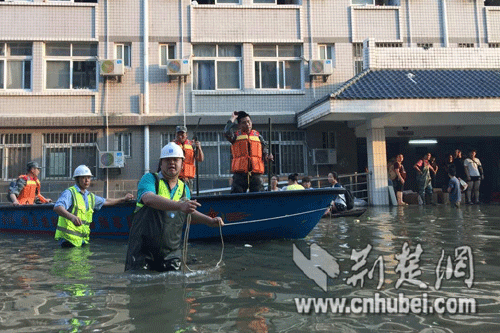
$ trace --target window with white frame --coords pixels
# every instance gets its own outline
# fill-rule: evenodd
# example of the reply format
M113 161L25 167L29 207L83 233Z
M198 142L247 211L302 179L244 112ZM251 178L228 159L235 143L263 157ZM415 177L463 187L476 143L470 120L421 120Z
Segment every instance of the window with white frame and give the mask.
M160 60L159 62L160 66L167 66L167 64L168 60L175 59L175 45L171 44L165 44L161 43L163 44L159 44L160 52L159 51L160 56Z
M18 42L20 43L0 43L0 89L22 89L27 90L31 89L32 63L32 43Z
M43 163L45 168L42 170L44 177L50 179L66 178L71 178L73 170L78 166L83 164L90 168L94 177L97 173L97 133L49 133L43 135Z
M364 64L363 63L363 43L354 43L352 44L353 50L354 71L354 75L356 75L362 72Z
M132 134L130 133L116 133L114 137L114 150L117 151L123 151L124 158L125 157L131 157L131 140Z
M241 45L229 44L201 44L197 45L193 45L193 90L230 90L241 89L241 64L242 58Z
M302 45L254 45L254 50L253 54L255 59L255 89L270 89L297 90L302 88Z
M131 66L131 44L129 43L118 43L116 44L115 45L115 59L120 59L123 61L123 65L126 67L130 68Z
M301 0L254 0L253 2L256 4L268 4L287 5L299 5L301 4Z
M84 89L95 90L97 81L97 44L83 43L65 43L57 42L55 43L45 43L45 50L46 80L46 89Z
M320 59L325 60L327 59L332 60L332 65L334 68L336 64L335 51L335 45L333 44L321 44L323 45L318 45Z
M13 180L26 171L26 165L31 159L31 134L0 134L0 172L1 176L0 179L5 180Z
M336 133L331 131L327 131L329 132L322 132L322 148L327 149L336 149Z

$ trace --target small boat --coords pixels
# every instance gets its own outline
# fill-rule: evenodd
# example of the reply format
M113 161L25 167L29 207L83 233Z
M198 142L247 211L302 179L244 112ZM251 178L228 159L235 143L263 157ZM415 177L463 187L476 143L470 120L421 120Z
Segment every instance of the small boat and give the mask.
M323 188L306 191L289 191L263 192L192 197L202 205L197 210L212 217L221 216L226 224L222 229L224 240L240 239L251 240L278 239L296 239L306 237L319 221L335 195L343 194L345 190L336 188ZM44 204L25 206L0 206L0 231L13 233L54 235L58 216L53 210L53 204ZM132 214L135 207L135 201L130 203L113 206L107 206L94 213L93 221L91 225L91 238L128 239L129 229L132 219ZM220 238L220 228L211 228L204 225L190 225L189 240Z
M347 217L359 217L366 212L367 208L365 207L355 207L350 210L346 210L346 211L332 213L331 216L332 218ZM324 217L328 218L331 215L327 214Z

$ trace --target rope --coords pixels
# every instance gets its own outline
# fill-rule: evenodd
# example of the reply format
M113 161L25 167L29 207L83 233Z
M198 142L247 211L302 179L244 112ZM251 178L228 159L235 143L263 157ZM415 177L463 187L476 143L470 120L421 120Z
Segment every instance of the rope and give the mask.
M188 241L192 214L188 214L187 216L186 227L184 235L183 246L183 271L182 269L184 276L187 268L190 272L195 272L187 266L187 257ZM224 249L224 243L222 233L222 228L221 224L219 224L219 228L221 239L222 248L221 250L221 254L220 258L215 267L215 269L219 267L223 259Z
M297 216L319 211L324 211L328 208L319 208L321 209L317 209L309 211L299 213L283 215L275 217L259 219L255 220L238 222L227 224L224 226L226 227L243 224L253 223L265 221L274 220L289 217Z

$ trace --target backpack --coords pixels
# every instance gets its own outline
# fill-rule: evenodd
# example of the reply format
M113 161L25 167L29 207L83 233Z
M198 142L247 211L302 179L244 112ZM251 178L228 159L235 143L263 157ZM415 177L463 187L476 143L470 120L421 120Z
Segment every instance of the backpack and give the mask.
M13 202L10 196L13 192L14 187L16 186L16 182L15 181L11 181L13 182L10 182L8 191L7 192L7 196L6 194L8 202Z

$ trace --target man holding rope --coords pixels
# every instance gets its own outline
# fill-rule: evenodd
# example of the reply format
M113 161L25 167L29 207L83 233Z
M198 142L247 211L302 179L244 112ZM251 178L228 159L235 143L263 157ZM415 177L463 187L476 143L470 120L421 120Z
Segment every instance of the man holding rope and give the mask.
M138 186L137 203L132 222L129 237L125 271L144 269L158 271L180 270L182 257L181 244L183 226L190 214L193 224L205 224L212 227L225 225L220 217L212 218L197 211L197 207L202 206L195 200L190 200L190 190L179 178L184 160L184 155L181 147L171 142L161 149L159 173L146 173L141 179Z
M231 193L246 193L248 189L251 192L256 192L263 191L263 184L261 176L264 172L264 161L273 160L273 155L268 153L266 146L267 144L261 135L257 131L252 129L252 122L249 114L244 111L236 111L232 113L231 118L227 123L224 130L224 134L227 140L232 144L231 149L232 157L231 170L233 173L233 179L231 189ZM238 130L234 131L237 126Z

